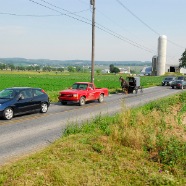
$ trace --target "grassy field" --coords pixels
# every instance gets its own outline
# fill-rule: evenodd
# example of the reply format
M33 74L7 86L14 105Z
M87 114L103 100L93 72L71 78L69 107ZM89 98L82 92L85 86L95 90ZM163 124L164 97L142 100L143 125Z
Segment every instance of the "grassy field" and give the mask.
M45 90L48 94L52 102L56 102L59 91L62 90L66 89L71 86L74 82L81 81L90 81L90 74L88 73L64 73L46 72L39 72L41 73L36 72L20 71L22 72L12 71L0 71L0 79L1 81L0 86L0 90L10 87L24 86L29 87L39 87ZM95 83L96 87L105 87L109 89L110 93L117 92L115 91L121 90L120 87L120 83L118 79L119 79L120 75L108 74L101 75L97 74L95 74ZM143 76L145 77L141 77L141 85L144 87L148 87L158 85L160 85L163 78L164 77L157 77ZM127 75L123 75L124 78Z
M182 186L186 186L186 93L184 92L178 95L159 100L138 108L130 110L124 107L122 114L111 117L98 117L91 123L86 123L81 126L75 125L68 126L64 133L64 136L49 147L41 152L35 154L11 164L0 168L0 186L10 185L65 185L69 186L84 185L93 186L97 185L104 186L112 185L121 186L131 186L136 185L140 186L149 185L161 186L164 185L175 186L177 185Z

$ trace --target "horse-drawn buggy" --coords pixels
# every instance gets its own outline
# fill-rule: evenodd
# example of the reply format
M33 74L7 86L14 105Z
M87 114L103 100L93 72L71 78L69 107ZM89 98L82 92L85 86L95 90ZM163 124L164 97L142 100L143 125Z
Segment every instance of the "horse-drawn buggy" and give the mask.
M121 85L122 89L124 93L133 93L135 90L136 95L137 94L139 89L142 94L143 91L142 86L140 84L140 77L134 76L128 76L125 81L122 77L120 77Z

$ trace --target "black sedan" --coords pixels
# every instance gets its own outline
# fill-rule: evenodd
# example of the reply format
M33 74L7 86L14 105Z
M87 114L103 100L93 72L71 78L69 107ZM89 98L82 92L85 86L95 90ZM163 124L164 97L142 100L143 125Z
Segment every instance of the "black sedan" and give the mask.
M168 76L169 77L165 77L162 82L162 86L166 86L165 85L169 86L172 82L176 80L176 77Z
M186 81L182 80L177 80L173 81L170 85L172 88L173 90L174 88L181 89L185 89L186 87Z
M5 119L9 120L13 118L14 116L15 115L27 113L35 110L39 110L42 113L46 113L50 104L48 95L45 92L45 91L40 88L20 87L12 87L14 88L9 88L5 89L0 92L0 117L2 117Z

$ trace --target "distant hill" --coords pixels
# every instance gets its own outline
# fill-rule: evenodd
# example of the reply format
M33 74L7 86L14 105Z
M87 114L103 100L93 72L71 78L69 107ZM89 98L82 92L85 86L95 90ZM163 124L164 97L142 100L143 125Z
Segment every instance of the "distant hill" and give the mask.
M16 58L0 58L0 63L10 64L14 64L16 66L26 66L36 64L42 66L61 66L78 65L90 65L91 63L91 61L89 60L59 60L41 59L34 59ZM128 66L146 66L151 65L151 62L149 61L141 62L143 61L95 61L95 65L104 65L109 66L110 64L114 64L115 66L119 65Z

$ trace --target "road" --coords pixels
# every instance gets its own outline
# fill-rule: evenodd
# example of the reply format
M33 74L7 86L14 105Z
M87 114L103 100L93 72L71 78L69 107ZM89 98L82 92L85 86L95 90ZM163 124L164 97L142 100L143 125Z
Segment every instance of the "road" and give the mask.
M81 107L77 105L68 105L64 106L60 104L51 104L50 108L46 114L35 113L27 115L18 116L9 121L4 120L0 120L0 164L2 165L7 162L12 161L20 157L33 152L38 151L62 136L63 131L67 125L75 122L79 123L90 120L94 118L99 115L111 115L120 111L123 106L132 107L145 104L146 103L156 99L180 92L183 90L173 89L169 87L153 87L145 89L143 93L133 94L123 95L125 94L115 94L111 95L105 99L103 103L99 103L96 101L87 104Z

